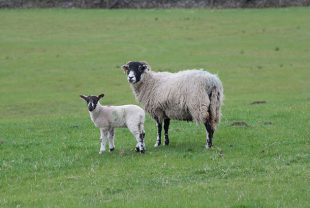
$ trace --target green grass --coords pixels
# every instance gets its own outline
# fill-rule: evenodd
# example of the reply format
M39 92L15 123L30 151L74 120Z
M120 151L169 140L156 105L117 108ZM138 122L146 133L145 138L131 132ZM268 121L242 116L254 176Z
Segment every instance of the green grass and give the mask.
M0 207L231 207L235 208L254 207L308 207L310 194L310 8L287 8L289 9L205 10L101 10L58 9L0 10ZM120 66L130 60L147 60L155 71L176 71L189 68L205 68L220 75L225 89L225 102L221 124L215 134L213 150L204 150L205 131L203 127L190 123L173 121L170 129L171 145L167 147L153 148L156 136L155 124L149 116L146 121L146 138L147 152L143 156L134 152L135 141L126 129L116 130L116 152L99 155L99 132L91 122L84 102L79 98L79 94L91 94L106 93L102 103L117 105L136 102ZM245 122L249 126L240 127L232 125L236 121ZM258 106L249 104L259 100L267 102Z

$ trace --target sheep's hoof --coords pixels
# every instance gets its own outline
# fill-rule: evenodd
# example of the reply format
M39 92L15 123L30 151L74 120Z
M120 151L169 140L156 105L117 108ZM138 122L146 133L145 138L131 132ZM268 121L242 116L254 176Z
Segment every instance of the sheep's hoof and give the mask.
M114 147L112 148L110 148L110 152L112 152L116 149Z
M142 154L146 153L145 152L145 149L141 149L140 152Z
M165 140L165 145L168 146L169 144L169 140Z
M101 155L106 151L104 151L100 150L99 153Z
M137 152L141 152L140 151L139 147L135 147L135 151Z

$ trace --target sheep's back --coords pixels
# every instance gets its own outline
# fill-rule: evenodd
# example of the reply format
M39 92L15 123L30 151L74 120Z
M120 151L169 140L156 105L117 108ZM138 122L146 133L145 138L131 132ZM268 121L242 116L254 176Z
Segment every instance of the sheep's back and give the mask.
M169 75L163 76L159 74L161 77L157 83L156 82L154 97L152 105L146 106L146 110L151 113L156 114L157 113L153 111L158 111L162 110L165 114L160 116L166 116L172 119L183 120L193 120L197 122L201 122L205 119L208 114L208 109L210 102L208 94L214 86L221 86L220 80L214 75L206 71L200 70L187 70L176 73L170 73Z

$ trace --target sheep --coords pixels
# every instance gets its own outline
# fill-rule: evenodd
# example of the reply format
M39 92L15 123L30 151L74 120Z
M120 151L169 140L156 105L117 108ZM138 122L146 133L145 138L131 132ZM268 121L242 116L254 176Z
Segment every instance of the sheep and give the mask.
M134 105L110 106L102 106L99 101L105 94L100 94L99 96L95 96L91 95L90 96L80 95L81 98L86 101L91 119L95 126L100 129L100 145L101 143L99 154L104 153L106 149L107 137L109 140L109 148L111 153L115 149L114 140L114 129L117 128L127 127L133 135L137 141L136 150L138 152L145 153L145 145L144 141L145 135L144 127L145 113L141 107Z
M168 132L170 123L170 119L178 120L193 121L198 124L203 123L206 129L206 143L205 147L208 149L212 147L212 143L213 135L217 126L220 121L221 113L221 106L223 103L223 86L218 76L203 70L186 70L175 73L165 72L154 72L146 62L135 61L131 61L121 67L127 75L127 79L138 102L142 103L146 111L155 119L157 127L157 137L155 147L161 146L161 140L162 122L164 126L165 145L169 145L169 137Z

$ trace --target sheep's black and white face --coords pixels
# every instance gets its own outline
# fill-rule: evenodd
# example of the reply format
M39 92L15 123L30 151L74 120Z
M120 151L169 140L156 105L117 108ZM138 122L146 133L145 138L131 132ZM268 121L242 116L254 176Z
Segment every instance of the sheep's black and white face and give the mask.
M88 108L88 109L91 113L94 109L96 109L98 103L101 98L104 97L104 94L102 94L98 96L91 96L93 95L88 96L80 95L80 97L86 101Z
M123 69L127 75L127 79L129 83L133 84L137 83L142 80L143 74L148 68L147 64L143 62L138 62L132 61L122 66Z

